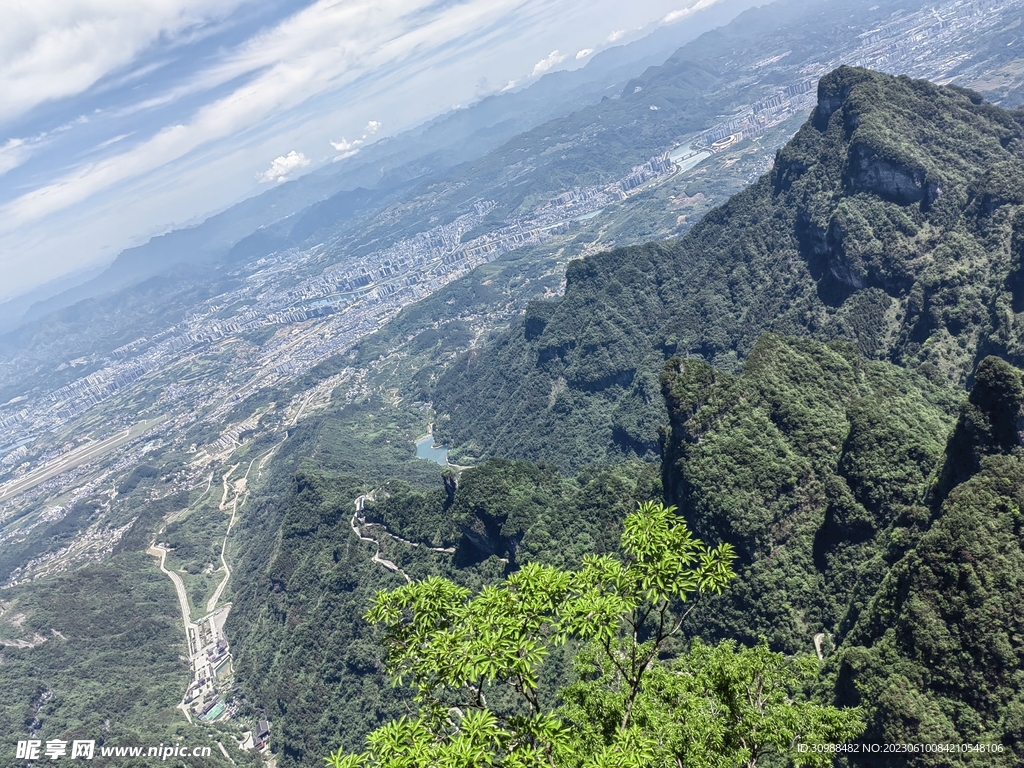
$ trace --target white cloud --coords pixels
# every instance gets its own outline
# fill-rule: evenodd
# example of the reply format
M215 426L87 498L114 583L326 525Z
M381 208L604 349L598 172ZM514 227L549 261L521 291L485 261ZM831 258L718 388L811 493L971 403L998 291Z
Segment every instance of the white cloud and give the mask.
M4 3L4 21L0 28L0 92L5 96L0 102L0 121L9 120L46 101L79 93L87 89L105 75L128 64L139 54L162 36L172 38L207 22L224 17L245 0L47 0Z
M579 60L585 58L595 51L593 48L586 48L577 52L574 59Z
M24 139L16 138L11 138L4 145L0 146L0 175L3 175L24 163L31 155L31 148Z
M672 23L682 19L696 12L709 7L721 1L719 0L699 0L693 5L685 8L672 11L662 18L661 23Z
M292 174L300 169L310 165L311 161L303 154L293 150L287 155L278 157L273 160L269 169L261 174L257 174L256 178L260 183L277 182L283 182Z
M363 143L363 139L358 139L350 142L343 138L338 142L330 141L331 146L336 150L340 152L347 152L357 147Z
M542 74L563 61L567 58L567 54L561 54L558 50L554 50L546 57L537 63L534 67L530 77Z
M333 159L336 161L350 157L357 153L359 149L365 142L367 138L376 133L382 125L381 121L370 120L365 127L361 137L352 141L347 141L344 137L338 142L331 141L329 142L333 148L343 154Z
M82 115L48 131L41 131L30 137L12 137L0 146L0 177L25 163L41 149L51 142L55 136L71 130L75 127L90 122L87 116ZM102 148L126 136L121 136L102 143L96 148Z
M499 0L438 8L431 0L319 0L245 43L222 62L201 74L199 80L209 87L248 75L246 82L231 93L200 108L189 121L165 127L148 140L116 157L78 167L59 179L0 206L0 232L8 231L80 202L117 183L164 166L212 140L225 138L258 125L269 116L279 117L317 95L337 89L384 67L415 66L415 62L501 18L521 0Z
M610 33L606 40L609 43L613 43L625 36L626 32L625 30L617 30Z
M635 5L599 0L593 5L544 0L287 0L266 5L278 19L246 42L229 33L194 56L176 55L175 50L252 17L246 14L164 32L81 93L38 109L17 119L26 126L5 131L0 115L0 149L11 136L21 136L31 149L32 158L0 180L0 292L19 290L76 264L111 258L159 222L196 220L256 191L255 173L264 171L285 146L308 149L315 168L324 150L340 159L344 153L323 146L333 136L361 137L370 114L386 123L372 138L409 128L437 115L446 103L472 98L472 83L487 77L492 93L507 82L508 91L523 87L540 50L587 45L602 49L609 29L631 29L639 18L659 19L670 9L691 4L697 0L643 0ZM136 17L170 5L170 0L32 0L32 8L81 6L102 9L132 3ZM173 0L179 7L218 8L256 0ZM0 95L9 73L10 49L0 42ZM138 134L95 152L98 142L134 129ZM72 121L83 113L92 121L85 131L71 122L57 130L51 121ZM144 120L118 121L138 111L151 111ZM0 6L27 5L29 0L0 1ZM56 80L65 74L55 65L49 71ZM55 25L69 26L54 12ZM97 99L102 91L114 97Z
M500 91L502 93L512 90L516 86L518 81L514 80L509 80L507 83Z
M97 145L95 149L101 149L123 140L124 139L129 137L135 133L134 131L132 132L120 134L108 139Z

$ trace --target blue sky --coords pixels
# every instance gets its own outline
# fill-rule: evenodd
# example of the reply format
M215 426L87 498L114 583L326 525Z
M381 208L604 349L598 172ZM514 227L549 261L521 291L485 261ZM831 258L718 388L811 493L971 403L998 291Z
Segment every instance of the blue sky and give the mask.
M689 14L718 0L592 0L586 3L555 0L147 0L16 0L0 27L0 274L0 302L58 276L111 260L119 251L179 224L194 223L214 211L455 107L508 87L519 87L554 69L584 65L593 53L652 31L658 24L683 23Z

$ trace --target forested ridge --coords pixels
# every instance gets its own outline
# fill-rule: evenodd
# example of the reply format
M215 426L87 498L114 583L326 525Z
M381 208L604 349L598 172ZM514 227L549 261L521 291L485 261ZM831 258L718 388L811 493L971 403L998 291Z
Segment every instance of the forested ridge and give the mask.
M843 67L820 81L818 107L763 179L707 216L680 240L625 249L570 264L564 299L531 305L521 326L451 367L434 390L441 435L470 455L504 454L553 461L569 468L608 457L661 453L664 493L705 540L731 542L738 553L736 584L694 613L692 634L705 638L768 639L772 647L798 653L816 637L826 648L835 701L863 704L870 715L866 742L998 742L1020 749L1024 635L1021 630L1020 393L1021 341L1024 175L1023 113L1000 110L968 91ZM843 758L856 763L941 765L1019 759L989 755ZM974 387L961 409L963 386Z
M830 344L766 335L756 343L739 377L715 370L704 361L672 359L661 378L671 416L663 467L666 492L701 537L735 543L738 555L736 584L694 612L693 634L706 638L737 638L750 645L765 636L773 647L795 652L808 647L814 635L834 651L826 658L836 703L863 705L870 717L863 743L1001 743L1015 750L1011 755L849 757L850 764L904 765L1015 764L1021 751L1021 670L1024 666L1024 616L1019 605L1024 569L1020 424L1024 405L1021 371L992 356L981 362L969 399L959 407L957 390L888 363L866 361L851 343Z
M844 67L821 79L818 107L764 178L706 217L678 242L653 243L570 262L564 299L531 303L522 322L448 366L434 384L413 377L438 414L433 433L477 466L409 474L382 423L354 450L340 437L387 418L383 404L341 405L294 437L287 490L261 510L261 524L280 535L244 553L249 579L232 618L243 685L280 725L275 748L283 766L307 764L333 752L339 765L444 765L458 749L483 749L496 764L519 765L518 749L567 765L732 765L749 758L740 717L727 728L694 713L714 711L753 664L785 691L785 700L829 715L833 737L859 744L987 744L991 751L846 752L834 762L854 766L1019 765L1024 758L1024 516L1024 349L1020 336L1024 301L1024 114L993 108L972 92ZM651 501L675 506L678 521L711 547L726 546L732 571L690 609L668 599L666 615L687 617L680 634L659 650L650 685L637 696L647 719L630 731L611 655L587 655L588 629L549 651L535 681L536 711L576 730L575 743L523 725L508 693L471 701L446 719L430 707L457 707L462 672L402 655L403 632L416 631L423 649L452 639L409 618L445 605L451 616L479 617L473 603L520 590L540 573L571 580L637 562L628 516ZM660 737L684 709L705 749ZM757 764L784 765L800 757L780 742ZM398 573L372 561L373 546L353 534L369 531ZM793 746L826 734L783 730ZM355 498L369 493L362 519L353 518ZM380 757L401 742L405 763ZM685 692L672 688L680 674L696 682ZM614 750L630 749L646 758L625 762ZM701 689L724 674L732 684ZM413 675L392 688L390 674Z
M919 369L931 378L965 384L982 357L995 353L1016 364L1024 362L1019 314L1024 305L1019 265L1024 241L1024 171L1023 112L1001 111L967 90L843 67L820 80L818 108L789 144L781 150L770 173L711 213L679 240L621 249L569 263L563 299L531 304L523 322L486 350L471 352L442 376L433 393L440 437L467 456L506 455L554 462L567 468L624 455L656 455L658 426L666 420L656 381L661 365L674 354L699 356L722 370L736 371L763 331L856 343L865 356Z

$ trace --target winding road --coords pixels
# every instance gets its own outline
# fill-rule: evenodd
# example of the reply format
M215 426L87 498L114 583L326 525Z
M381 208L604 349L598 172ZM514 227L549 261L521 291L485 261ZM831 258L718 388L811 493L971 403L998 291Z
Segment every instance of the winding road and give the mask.
M408 584L412 581L408 575L392 561L385 559L380 556L381 547L379 542L375 539L362 535L356 524L357 520L362 524L364 524L360 514L363 510L364 504L367 499L372 500L372 496L368 494L363 494L355 499L355 509L352 517L350 521L350 526L357 537L361 540L375 544L376 550L374 555L372 561L381 565L389 570L399 573L405 578Z
M154 544L147 550L148 554L160 558L159 567L161 571L169 577L174 585L179 602L186 637L188 641L190 658L198 652L197 642L198 626L192 622L189 603L185 587L179 575L169 570L164 566L168 550L161 546Z
M378 540L365 535L361 529L372 528L379 528L384 535L397 542L416 548L421 548L444 554L455 554L455 548L449 548L431 547L421 543L413 542L388 532L383 525L375 523L367 523L362 515L366 500L373 501L372 493L358 496L354 502L355 509L349 525L360 540L375 544L376 550L372 560L391 571L399 573L411 584L411 578L393 562L380 556L381 546Z
M222 542L220 557L225 575L208 601L206 607L206 613L212 613L215 609L231 576L231 571L225 556L227 542L235 524L239 508L245 504L248 496L247 481L253 465L258 460L254 457L249 463L245 475L233 484L234 495L232 501L232 510L230 520ZM239 465L235 463L224 476L224 492L220 506L220 510L226 510L228 489L227 478ZM263 464L275 450L276 446L261 457L258 468L262 468ZM238 495L244 493L240 501Z

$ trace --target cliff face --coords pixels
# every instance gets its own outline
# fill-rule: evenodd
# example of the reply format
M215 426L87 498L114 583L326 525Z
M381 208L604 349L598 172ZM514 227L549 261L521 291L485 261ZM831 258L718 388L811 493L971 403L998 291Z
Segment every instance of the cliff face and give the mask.
M969 400L963 405L956 428L948 443L942 474L934 490L933 504L941 504L952 489L980 472L984 458L988 456L1013 453L1015 449L1024 448L1024 390L1019 372L997 357L987 357L979 366Z
M849 626L831 667L838 672L837 692L840 703L864 705L869 718L869 730L861 737L867 742L989 743L1001 750L981 758L986 765L1019 766L1024 758L1024 610L1019 599L1024 590L1024 451L1020 446L1024 396L1020 371L991 356L980 365L974 386L948 442L938 480L930 495L931 519L926 531L893 565L860 615ZM937 765L919 755L908 760L882 759L877 765Z
M909 168L881 157L873 147L863 144L852 144L850 152L849 185L852 190L873 192L883 199L891 200L901 205L919 204L925 210L932 205L942 192L937 181L927 180L925 171L920 168Z
M830 345L766 335L755 344L739 377L724 374L697 360L671 359L661 377L672 426L664 433L664 490L703 540L732 542L739 553L737 581L721 596L696 608L689 630L704 637L737 637L749 643L762 636L788 652L810 652L812 635L827 632L836 651L826 659L840 704L863 706L870 724L864 743L987 743L1003 751L985 755L984 764L1012 767L1024 756L1024 611L1019 603L1024 585L1024 468L1024 390L1020 371L991 356L982 362L954 425L959 393L892 364L864 360L850 345ZM921 755L849 756L845 765L920 766L968 764Z
M667 420L654 384L663 362L674 354L698 358L735 373L763 331L855 343L864 355L918 369L930 377L966 386L980 359L991 353L1024 364L1024 268L1020 243L1024 241L1024 113L1000 110L969 91L843 67L820 80L817 109L788 145L779 152L771 173L706 217L679 241L618 250L569 263L564 299L549 306L532 306L525 322L497 342L452 366L437 385L434 401L438 411L451 417L441 426L446 443L471 447L472 454L498 454L566 463L573 456L582 464L615 456L658 452L656 425Z

